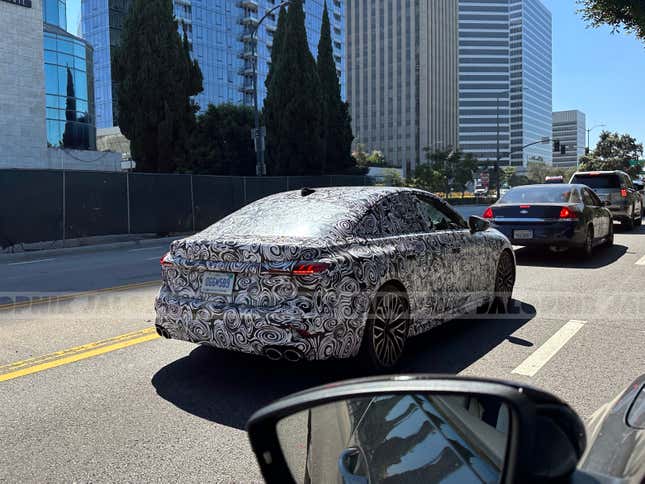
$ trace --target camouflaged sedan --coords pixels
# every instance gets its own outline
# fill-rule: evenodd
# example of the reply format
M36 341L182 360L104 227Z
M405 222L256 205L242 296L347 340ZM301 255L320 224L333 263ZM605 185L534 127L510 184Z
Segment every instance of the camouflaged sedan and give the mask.
M515 280L515 257L508 239L482 219L472 216L468 223L446 203L428 192L404 188L338 187L294 191L272 195L248 205L193 236L172 242L169 253L161 259L163 283L155 303L157 332L164 337L291 361L358 357L370 367L387 368L396 364L403 352L407 339L495 300L505 304L510 300Z

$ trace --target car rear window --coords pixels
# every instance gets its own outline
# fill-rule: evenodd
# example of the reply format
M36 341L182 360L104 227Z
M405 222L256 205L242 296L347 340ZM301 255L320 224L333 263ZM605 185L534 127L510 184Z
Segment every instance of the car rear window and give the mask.
M586 174L579 174L573 176L571 183L583 184L593 189L614 188L619 188L621 187L619 175L613 174L600 174L596 175Z
M541 185L535 186L518 187L511 190L500 199L500 203L512 204L517 203L579 203L579 197L575 189L568 185Z

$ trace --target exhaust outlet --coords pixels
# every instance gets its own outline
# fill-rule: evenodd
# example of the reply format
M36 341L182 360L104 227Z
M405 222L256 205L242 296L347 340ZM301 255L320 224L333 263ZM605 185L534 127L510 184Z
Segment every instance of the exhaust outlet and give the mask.
M155 328L158 335L166 339L170 339L170 336L167 331L163 327L159 325L155 325Z
M265 356L269 359L273 361L277 361L282 359L283 355L281 351L279 349L272 347L270 347L265 350Z
M293 363L298 362L302 360L302 356L300 352L294 349L286 349L283 354L284 358L288 361Z

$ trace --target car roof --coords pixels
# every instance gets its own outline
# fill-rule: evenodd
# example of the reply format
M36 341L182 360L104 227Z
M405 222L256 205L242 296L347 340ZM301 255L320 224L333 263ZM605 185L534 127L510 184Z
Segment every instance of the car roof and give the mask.
M417 193L439 199L434 194L417 189L404 187L386 187L364 186L338 186L336 187L302 188L295 190L277 193L258 200L258 202L267 201L273 202L280 199L288 199L292 200L301 199L307 199L308 203L316 200L320 200L329 203L346 205L351 204L371 206L376 202L392 194L408 192L411 193Z
M573 176L578 175L582 175L595 174L599 175L610 174L622 174L626 175L628 174L621 170L590 170L588 171L578 171L573 174Z
M571 189L572 188L577 188L588 187L583 184L578 184L560 183L556 184L550 183L543 183L539 184L521 185L512 188L515 189L527 188L550 187L559 187Z

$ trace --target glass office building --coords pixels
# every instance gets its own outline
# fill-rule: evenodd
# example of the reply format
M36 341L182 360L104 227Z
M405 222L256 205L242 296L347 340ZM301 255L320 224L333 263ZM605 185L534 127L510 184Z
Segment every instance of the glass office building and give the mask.
M261 25L257 34L257 51L254 52L251 33L259 20L268 10L281 3L277 0L174 0L174 14L178 21L180 33L186 32L192 45L192 54L202 69L204 90L195 99L203 111L210 104L231 103L253 105L253 64L256 54L258 59L258 98L261 105L266 94L264 83L269 67L273 36L277 25L278 10L274 11ZM82 0L82 24L83 36L94 46L97 114L97 127L102 128L118 125L118 118L114 104L110 65L110 52L112 47L118 44L118 37L131 0ZM332 40L338 73L341 77L341 89L345 97L345 83L344 6L342 0L327 0L332 33ZM307 0L305 4L306 24L310 48L315 57L320 34L324 0Z
M499 154L502 165L526 166L528 161L542 161L549 164L553 161L549 144L540 144L524 149L525 145L551 136L552 66L551 14L539 0L491 0L484 2L473 0L459 0L459 138L461 148L482 160L494 162Z
M66 7L65 0L44 0L43 5L44 29L44 49L47 141L48 146L78 149L96 149L96 135L93 82L93 51L91 46L83 40L72 35L66 31Z

